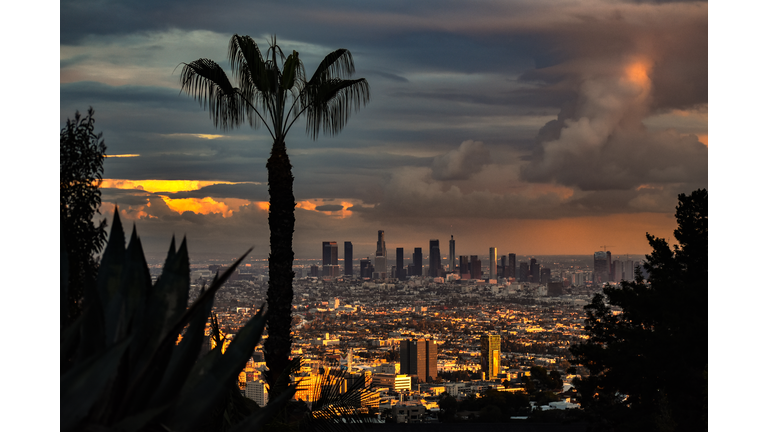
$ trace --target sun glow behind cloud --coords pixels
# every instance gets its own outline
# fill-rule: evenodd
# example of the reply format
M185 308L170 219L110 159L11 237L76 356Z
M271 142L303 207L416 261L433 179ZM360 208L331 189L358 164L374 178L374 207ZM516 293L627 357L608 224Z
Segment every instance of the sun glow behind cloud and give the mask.
M235 182L213 181L183 180L135 180L113 179L104 179L101 187L106 188L129 189L134 189L143 190L151 193L164 192L172 193L198 190L204 187L219 184L225 184L229 185L240 184Z
M234 211L243 205L247 205L250 201L239 199L230 198L223 201L217 201L210 197L201 198L189 198L173 199L164 195L160 195L163 200L170 209L180 214L189 211L198 214L221 214L223 218L231 217Z
M234 212L239 211L241 207L253 204L265 212L269 212L269 202L263 201L253 201L237 198L192 197L174 198L173 194L199 190L207 186L224 184L229 185L243 184L234 182L185 180L152 180L104 179L100 187L128 190L137 190L157 194L171 211L181 214L185 212L192 212L196 214L218 214L225 218L232 217ZM353 215L349 209L355 205L353 202L336 199L332 200L322 199L311 199L297 202L295 208L320 213L336 219L343 219ZM148 199L148 204L136 207L121 208L121 212L129 219L148 218L154 218L158 217L147 212L151 205Z

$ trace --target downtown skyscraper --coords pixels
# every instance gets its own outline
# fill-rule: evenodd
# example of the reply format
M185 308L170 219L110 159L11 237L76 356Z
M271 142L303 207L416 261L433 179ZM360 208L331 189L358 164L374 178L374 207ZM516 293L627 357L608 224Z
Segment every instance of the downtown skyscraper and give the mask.
M423 257L422 248L414 248L412 259L412 265L413 271L408 274L414 276L423 276Z
M373 278L379 279L386 278L388 274L387 252L384 237L384 231L379 229L378 234L377 248L374 261L374 270L376 274Z
M344 258L345 266L344 275L352 276L353 272L353 247L352 242L348 241L344 241Z
M429 269L429 277L437 277L441 276L442 270L442 262L440 252L439 244L439 240L434 239L430 241L430 249L429 256L430 260Z
M336 241L332 242L322 242L322 275L334 277L339 276L338 255L338 247Z
M497 250L494 246L489 249L489 279L497 279Z
M448 273L452 273L456 272L456 262L455 241L452 234L449 243L449 268Z
M406 280L406 270L404 267L404 248L396 248L396 259L395 276L398 280L402 281Z

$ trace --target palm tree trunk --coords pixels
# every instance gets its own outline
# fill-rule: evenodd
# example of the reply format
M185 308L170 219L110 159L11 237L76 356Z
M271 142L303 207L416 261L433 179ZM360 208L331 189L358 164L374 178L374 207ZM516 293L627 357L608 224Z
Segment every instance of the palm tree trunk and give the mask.
M284 139L278 136L273 145L271 155L267 163L270 202L269 213L270 245L269 268L269 285L267 295L267 327L269 336L264 344L265 361L269 369L267 380L270 387L270 399L275 397L287 386L287 375L277 382L288 366L292 342L291 333L291 313L293 296L292 283L294 275L292 268L293 259L292 240L295 222L292 168L286 150Z

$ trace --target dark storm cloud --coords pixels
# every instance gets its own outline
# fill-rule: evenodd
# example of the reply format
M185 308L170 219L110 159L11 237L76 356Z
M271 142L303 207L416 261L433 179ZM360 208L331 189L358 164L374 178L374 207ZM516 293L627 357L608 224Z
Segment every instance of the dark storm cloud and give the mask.
M658 5L627 2L493 1L457 1L326 2L304 1L154 2L144 0L99 2L64 1L61 5L61 122L92 105L96 110L96 130L104 132L109 154L141 154L135 158L110 158L105 161L105 177L121 179L194 180L267 183L265 164L272 142L266 130L246 127L229 131L214 128L207 112L187 94L178 94L178 63L209 56L225 68L226 42L232 33L252 35L262 48L269 34L276 34L283 50L299 50L310 75L324 55L339 46L352 50L359 77L368 78L372 92L371 104L353 115L342 134L313 141L306 136L302 120L288 134L296 201L330 199L314 211L297 209L296 254L319 255L319 241L364 238L375 242L375 229L445 226L451 220L554 219L645 212L670 212L678 194L707 184L707 150L693 134L706 135L707 73L707 4ZM224 216L220 213L196 214L171 210L157 194L109 189L104 199L119 203L137 223L140 235L152 237L164 254L172 232L189 235L192 251L235 253L256 244L258 256L269 252L266 212L251 204ZM168 193L172 198L237 198L266 202L266 185L212 185L196 191ZM651 85L635 88L621 80L632 61L646 61ZM683 130L671 110L689 111L700 104L703 116L692 115ZM352 211L341 211L340 200L354 200Z
M437 180L465 180L474 174L480 171L482 167L490 162L490 152L485 147L482 142L469 140L461 143L458 149L452 150L446 154L435 157L432 169L432 177Z
M320 211L322 211L333 212L342 210L344 207L341 205L323 205L315 207L315 210Z
M60 89L60 96L62 105L80 105L86 103L93 105L97 105L101 103L114 103L139 105L145 107L160 107L177 111L196 111L200 108L195 104L190 104L186 97L179 97L179 92L168 88L130 85L120 86L112 86L97 82L87 81L61 84Z
M263 163L254 163L243 160L233 160L213 161L205 157L190 157L169 154L149 157L129 158L108 158L104 164L105 176L111 178L140 180L144 179L165 180L191 180L245 182L267 182L266 170Z
M696 136L682 134L674 130L650 131L642 123L648 116L673 109L691 109L707 101L707 18L705 9L689 15L670 14L658 16L621 12L604 19L591 19L588 26L565 27L554 32L553 37L571 57L559 65L526 73L521 79L542 82L544 86L571 90L579 96L563 104L557 120L550 121L540 129L529 165L523 167L521 175L524 180L535 182L554 182L588 191L615 189L625 190L634 189L646 184L671 185L691 182L702 187L707 185L707 148ZM600 43L608 35L619 35L606 43Z
M269 198L266 184L216 184L205 186L197 190L180 192L168 194L169 197L174 199L185 198L203 198L207 197L218 198L235 198L253 201L268 201Z
M121 206L137 206L146 204L148 199L155 197L155 195L148 192L137 190L131 190L111 188L101 188L103 202L107 202L116 203Z
M373 75L380 76L389 80L396 82L406 83L409 82L406 78L395 74L381 71L371 70L358 70L357 73L361 76L368 76Z

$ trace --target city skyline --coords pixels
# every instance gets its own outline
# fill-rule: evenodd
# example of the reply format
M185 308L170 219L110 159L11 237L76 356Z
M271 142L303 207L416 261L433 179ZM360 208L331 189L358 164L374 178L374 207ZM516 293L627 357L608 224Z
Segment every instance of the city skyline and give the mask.
M344 6L302 5L301 14L289 5L273 4L253 13L236 5L202 6L181 16L173 13L173 2L128 7L119 19L101 5L84 6L76 1L60 5L60 123L93 105L97 131L104 134L108 155L104 172L102 218L119 204L125 225L136 224L148 256L163 256L172 235L187 238L192 259L210 254L236 256L253 246L253 258L268 256L266 161L271 143L265 130L247 128L225 131L214 128L207 113L193 100L179 92L178 64L206 57L225 65L227 42L233 33L251 35L262 47L273 33L286 54L296 49L310 72L327 52L343 46L353 54L358 76L370 81L373 102L351 118L342 134L309 141L301 125L288 136L288 151L294 166L297 223L293 241L296 258L316 257L319 242L334 238L352 242L362 258L377 247L370 233L384 229L392 246L429 250L427 240L457 238L456 254L486 256L489 247L522 255L589 255L607 245L615 255L649 253L645 232L672 240L676 196L708 185L707 3L638 4L601 1L563 4L552 1L479 4L401 5L396 13L384 6L352 3ZM213 16L230 16L226 23Z

